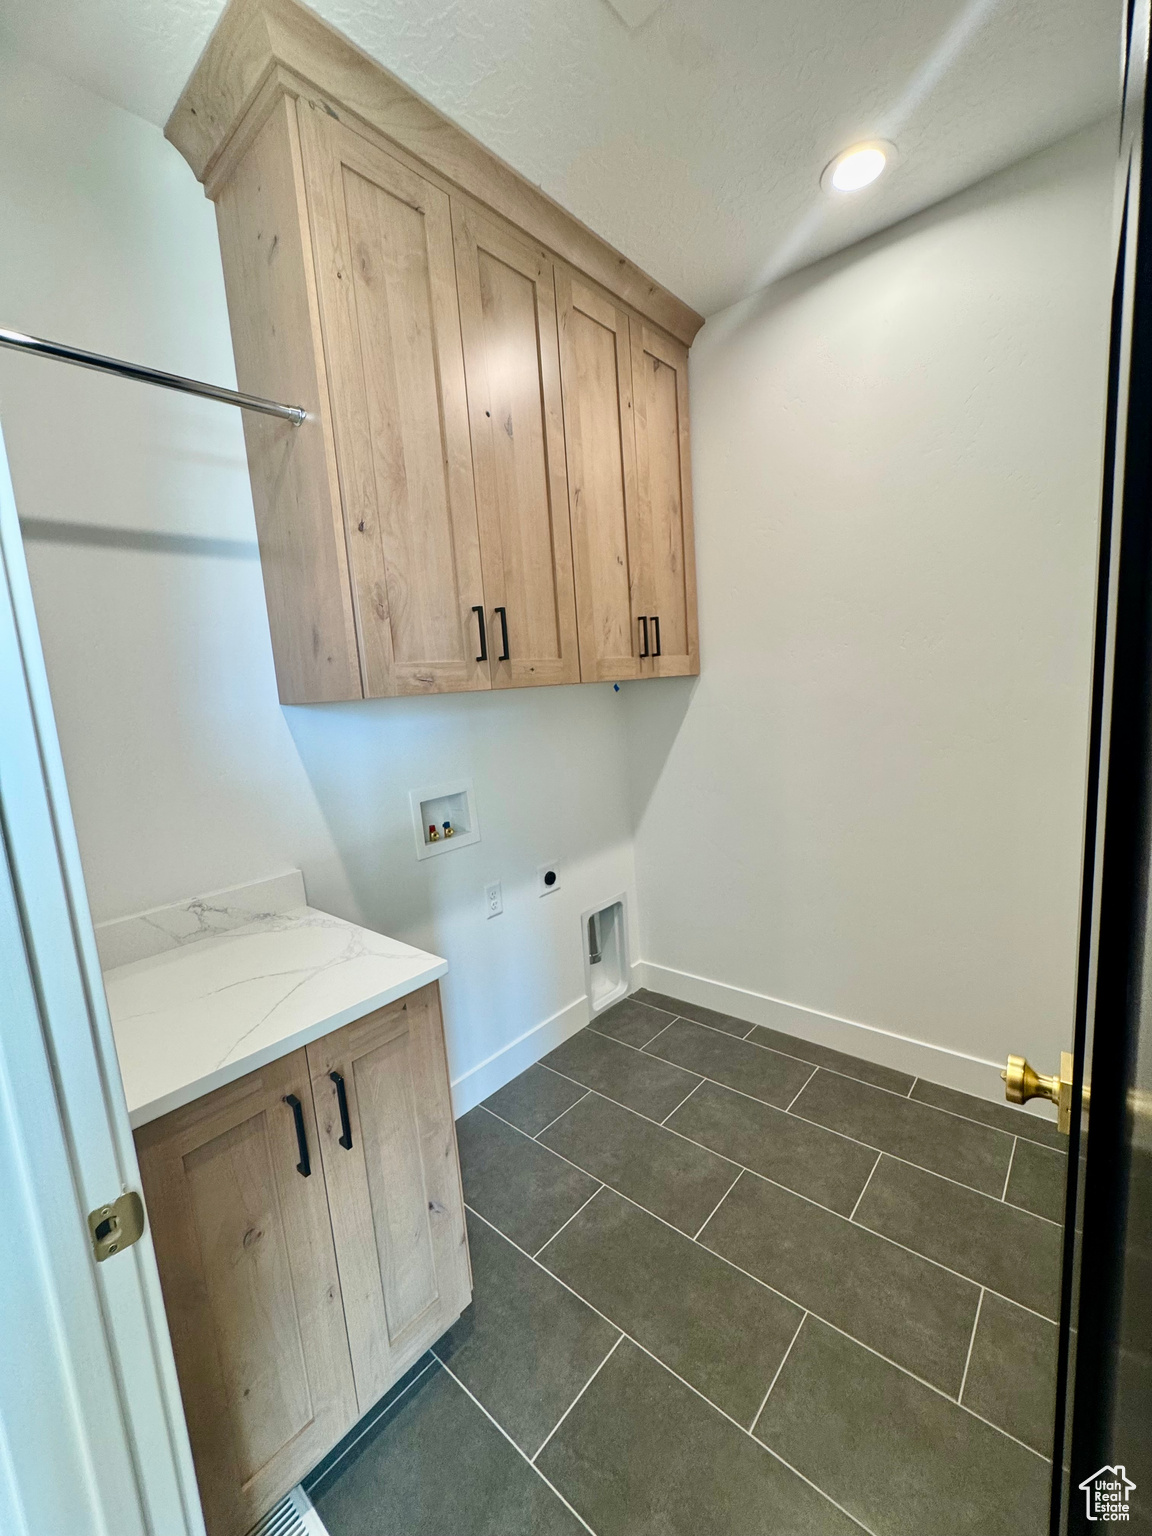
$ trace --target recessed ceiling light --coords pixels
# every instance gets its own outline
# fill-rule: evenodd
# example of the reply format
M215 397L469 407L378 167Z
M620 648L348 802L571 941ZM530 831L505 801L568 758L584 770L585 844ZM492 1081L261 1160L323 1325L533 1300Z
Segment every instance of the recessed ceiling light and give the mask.
M887 141L873 140L854 145L841 152L826 167L821 177L821 185L825 190L843 193L858 191L874 182L896 158L896 146Z

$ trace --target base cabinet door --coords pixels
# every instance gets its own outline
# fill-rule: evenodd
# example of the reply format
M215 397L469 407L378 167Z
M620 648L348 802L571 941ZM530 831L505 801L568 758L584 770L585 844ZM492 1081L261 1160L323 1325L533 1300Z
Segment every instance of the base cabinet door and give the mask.
M471 1278L437 986L431 985L307 1046L358 1403L364 1413L456 1318L471 1299Z
M141 1129L135 1138L207 1528L211 1536L242 1536L356 1421L357 1407L305 1054L302 1049Z
M667 676L699 674L699 664L688 420L688 349L634 316L631 320L632 385L635 426L638 517L641 526L643 575L640 583L649 653L642 666L642 675Z

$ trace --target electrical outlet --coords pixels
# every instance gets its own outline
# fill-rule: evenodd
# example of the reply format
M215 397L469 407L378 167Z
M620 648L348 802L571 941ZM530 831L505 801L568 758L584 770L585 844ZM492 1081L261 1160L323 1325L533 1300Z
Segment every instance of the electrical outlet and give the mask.
M501 881L489 883L485 888L485 908L487 917L491 918L501 914L503 910Z
M542 897L560 890L560 875L557 861L552 860L538 866L538 894Z

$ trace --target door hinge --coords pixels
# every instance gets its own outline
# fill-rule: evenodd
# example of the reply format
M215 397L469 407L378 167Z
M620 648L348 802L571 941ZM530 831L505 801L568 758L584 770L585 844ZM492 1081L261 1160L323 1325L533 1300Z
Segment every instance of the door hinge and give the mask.
M144 1231L144 1208L140 1195L134 1191L129 1191L110 1204L102 1206L89 1213L88 1224L96 1260L102 1262L138 1240Z

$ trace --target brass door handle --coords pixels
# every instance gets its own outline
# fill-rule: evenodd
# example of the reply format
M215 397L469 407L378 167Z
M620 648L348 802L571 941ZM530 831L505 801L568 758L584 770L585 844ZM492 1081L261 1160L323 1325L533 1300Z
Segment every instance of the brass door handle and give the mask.
M1046 1098L1058 1107L1058 1130L1066 1135L1070 1130L1073 1059L1071 1053L1062 1051L1060 1074L1050 1076L1036 1073L1024 1056L1009 1055L1005 1069L1000 1072L1005 1084L1005 1097L1010 1103L1023 1104L1034 1098ZM1084 1088L1082 1098L1085 1105L1088 1101L1088 1089Z

